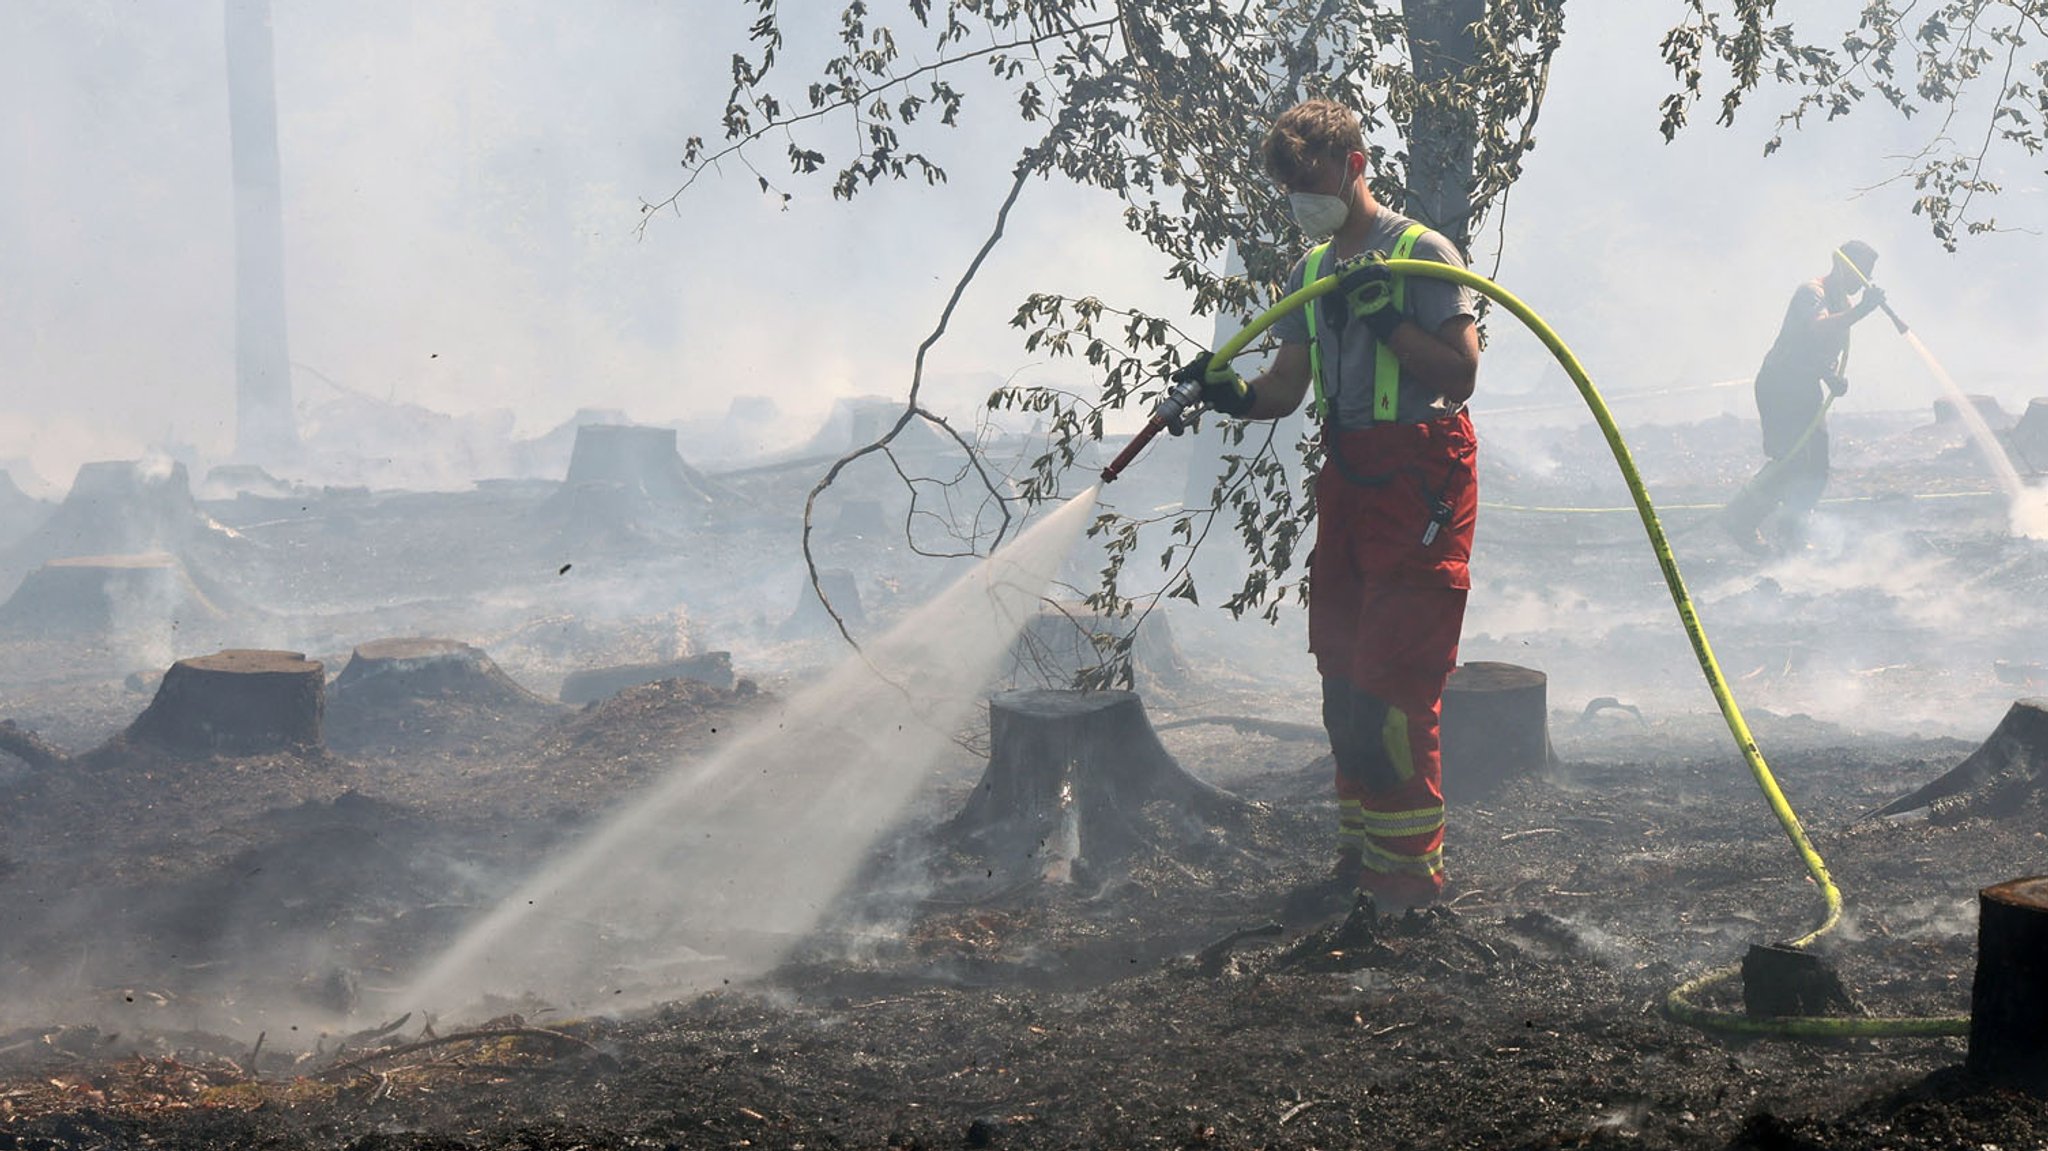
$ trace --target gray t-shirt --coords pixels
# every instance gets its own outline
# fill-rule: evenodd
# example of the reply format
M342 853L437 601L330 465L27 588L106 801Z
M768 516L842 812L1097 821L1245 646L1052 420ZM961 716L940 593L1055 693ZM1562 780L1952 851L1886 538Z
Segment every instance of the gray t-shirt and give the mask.
M1759 383L1767 388L1806 389L1841 370L1845 364L1849 341L1849 329L1844 325L1830 332L1819 328L1820 318L1832 311L1822 280L1814 280L1800 285L1793 294L1776 339L1758 373Z
M1344 323L1347 313L1341 298L1333 293L1317 300L1317 321L1323 382L1337 427L1348 429L1371 426L1376 342L1365 323ZM1409 274L1405 279L1405 313L1431 334L1453 316L1476 316L1475 297L1469 288L1443 280ZM1404 381L1397 407L1396 422L1420 422L1455 413L1462 406ZM1387 252L1414 221L1381 207L1366 238L1365 250ZM1454 244L1432 229L1417 238L1411 256L1462 268L1466 263ZM1282 344L1308 342L1307 309L1301 307L1277 321L1273 329ZM1295 264L1286 283L1289 294L1303 286L1306 255ZM1337 268L1334 250L1325 253L1319 273L1326 276Z

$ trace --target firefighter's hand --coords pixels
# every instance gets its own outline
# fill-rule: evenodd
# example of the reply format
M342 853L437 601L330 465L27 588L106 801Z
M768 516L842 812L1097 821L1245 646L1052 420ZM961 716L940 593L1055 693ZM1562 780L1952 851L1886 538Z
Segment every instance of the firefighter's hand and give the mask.
M1177 385L1194 383L1198 389L1196 396L1201 404L1228 415L1241 416L1251 409L1254 399L1254 391L1227 361L1217 361L1209 351L1203 351L1172 375L1171 380Z
M1866 284L1855 310L1855 314L1859 319L1882 307L1887 299L1884 290L1875 284Z
M1343 295L1350 318L1364 322L1369 327L1376 339L1383 343L1389 340L1403 318L1393 299L1393 275L1381 254L1373 253L1352 263L1342 274L1338 290Z
M1849 387L1849 383L1845 375L1831 373L1825 379L1826 387L1832 396L1839 398L1845 395Z

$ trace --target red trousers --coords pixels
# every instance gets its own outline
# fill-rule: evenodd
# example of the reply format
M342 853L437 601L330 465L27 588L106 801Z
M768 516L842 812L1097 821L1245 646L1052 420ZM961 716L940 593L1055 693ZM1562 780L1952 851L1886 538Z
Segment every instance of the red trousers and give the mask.
M1340 861L1357 863L1360 889L1376 896L1384 907L1417 905L1433 899L1443 886L1443 809L1439 728L1441 694L1455 662L1469 584L1469 563L1477 506L1476 439L1468 417L1462 413L1422 424L1388 424L1331 433L1328 461L1316 482L1318 536L1310 571L1310 644L1324 682L1324 717L1336 761Z

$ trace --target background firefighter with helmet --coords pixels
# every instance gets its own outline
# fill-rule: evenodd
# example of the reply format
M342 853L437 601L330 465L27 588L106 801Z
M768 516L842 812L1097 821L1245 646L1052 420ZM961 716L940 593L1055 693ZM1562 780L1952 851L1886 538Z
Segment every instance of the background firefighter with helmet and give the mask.
M1312 390L1326 459L1316 481L1319 532L1310 565L1309 641L1322 679L1324 719L1335 761L1339 820L1337 877L1390 913L1435 900L1444 883L1439 715L1442 692L1455 662L1469 583L1468 567L1477 507L1476 436L1464 406L1474 389L1480 353L1472 292L1442 280L1391 275L1384 259L1405 257L1465 266L1450 240L1374 201L1366 177L1367 158L1358 116L1331 100L1300 103L1279 117L1262 145L1265 169L1289 196L1292 215L1314 247L1292 268L1287 290L1336 271L1346 273L1339 291L1290 314L1273 327L1281 344L1270 369L1250 382L1205 352L1174 378L1200 382L1203 404L1242 419L1274 419L1293 413Z
M1836 249L1827 275L1803 283L1794 291L1777 336L1756 375L1754 387L1767 463L1726 510L1724 522L1739 544L1751 552L1766 553L1773 547L1760 530L1766 518L1783 506L1781 543L1797 547L1803 540L1805 522L1825 491L1829 475L1829 439L1824 419L1827 406L1848 391L1846 371L1851 327L1884 304L1884 292L1868 279L1878 255L1870 245L1852 240Z

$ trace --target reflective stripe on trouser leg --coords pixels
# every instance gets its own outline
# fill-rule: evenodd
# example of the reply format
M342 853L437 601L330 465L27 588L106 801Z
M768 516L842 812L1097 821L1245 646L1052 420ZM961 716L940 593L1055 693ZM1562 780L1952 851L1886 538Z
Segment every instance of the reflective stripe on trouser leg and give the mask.
M1441 795L1441 770L1437 709L1407 711L1386 706L1373 748L1387 763L1372 783L1339 770L1336 782L1342 810L1356 803L1361 827L1361 889L1400 903L1428 902L1443 884L1444 807Z
M1366 850L1367 834L1367 818L1360 801L1353 799L1339 799L1338 848L1340 855L1362 858Z

